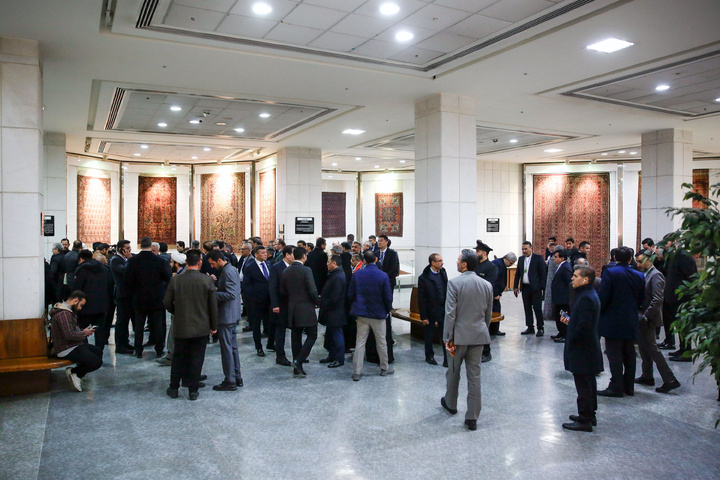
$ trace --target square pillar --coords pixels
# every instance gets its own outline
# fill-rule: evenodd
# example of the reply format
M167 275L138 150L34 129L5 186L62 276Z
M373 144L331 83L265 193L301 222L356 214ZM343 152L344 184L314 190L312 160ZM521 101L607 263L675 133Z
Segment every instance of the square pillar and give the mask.
M0 246L0 320L35 318L41 317L44 300L43 238L41 234L41 213L43 206L43 182L44 178L41 99L42 81L40 66L39 45L36 41L0 37L0 231L2 235Z
M658 243L664 235L678 229L682 223L682 219L678 217L672 218L665 213L667 208L690 206L690 202L683 202L685 191L682 187L683 183L692 183L692 130L664 129L642 134L641 169L642 181L641 204L642 208L640 238L652 237Z
M44 149L44 177L43 181L44 203L44 215L53 215L55 223L55 236L43 237L43 253L48 260L51 256L53 244L58 243L67 236L67 170L66 147L66 136L62 133L45 133L43 137ZM71 244L74 239L70 239Z
M292 147L286 147L277 152L277 175L276 179L277 189L276 206L277 224L285 227L284 237L287 244L295 244L299 240L315 242L316 238L321 236L322 228L322 194L322 165L321 150L316 148ZM295 234L295 217L314 217L314 234Z
M428 263L428 256L432 253L442 254L449 277L457 276L455 263L463 248L474 248L477 230L476 100L471 97L443 93L432 95L415 103L415 153L416 195L415 268L417 277Z

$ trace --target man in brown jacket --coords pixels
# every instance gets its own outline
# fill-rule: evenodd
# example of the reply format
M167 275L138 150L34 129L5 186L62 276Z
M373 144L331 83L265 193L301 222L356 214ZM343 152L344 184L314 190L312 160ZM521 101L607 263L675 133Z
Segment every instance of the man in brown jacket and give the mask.
M185 379L189 392L188 399L197 400L201 371L203 366L208 335L216 333L218 326L218 310L214 283L211 277L200 272L202 264L200 252L196 250L189 250L186 256L186 271L181 275L174 276L171 280L164 298L164 306L173 315L172 326L175 343L172 362L170 386L165 393L172 398L177 398L181 379Z

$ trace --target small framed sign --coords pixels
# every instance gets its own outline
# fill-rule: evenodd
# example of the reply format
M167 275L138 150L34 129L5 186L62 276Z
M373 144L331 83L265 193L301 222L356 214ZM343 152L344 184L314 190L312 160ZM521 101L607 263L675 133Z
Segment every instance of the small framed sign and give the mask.
M314 234L314 217L295 217L295 234Z
M47 237L48 236L55 236L55 228L54 215L48 215L44 214L43 217L43 235Z
M499 218L487 218L486 223L486 232L499 232Z

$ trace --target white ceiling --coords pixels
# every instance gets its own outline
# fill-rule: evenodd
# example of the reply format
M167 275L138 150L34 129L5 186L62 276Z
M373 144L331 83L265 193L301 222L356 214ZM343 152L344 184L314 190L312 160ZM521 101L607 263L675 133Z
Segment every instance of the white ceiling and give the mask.
M571 97L562 94L641 73L720 50L720 10L717 0L599 0L468 55L434 71L425 73L297 52L134 28L142 0L119 0L111 29L104 26L103 3L84 0L45 1L41 0L0 0L0 36L39 40L43 58L44 94L44 130L67 134L68 152L83 153L87 137L96 145L103 140L117 145L147 143L178 147L177 152L198 147L258 149L265 155L285 146L322 148L325 166L330 156L365 157L369 150L356 147L414 130L414 103L425 96L442 92L476 97L478 125L507 130L577 137L553 144L562 153L546 153L543 145L483 154L479 159L509 162L553 161L563 157L639 145L641 133L662 128L680 128L693 130L695 150L720 153L720 115L696 118ZM98 95L98 83L109 82L136 88L198 96L293 103L299 105L347 105L343 113L294 129L275 141L186 135L180 140L170 133L107 130L95 120L101 105L110 101L109 95ZM553 9L575 3L569 0L556 3L531 0L451 0L417 1L423 8L444 7L474 15L482 9L484 17L519 23L533 15L519 6L546 4ZM329 8L348 17L372 2L360 0L286 0L287 16L300 6ZM587 51L585 46L612 35L637 44L613 55ZM238 8L246 2L223 0L187 0L172 2L172 6L196 8L202 3L207 11ZM716 75L702 87L714 98L720 97L720 84ZM327 34L348 35L350 30L338 31L329 18L320 19ZM380 159L402 169L413 156L408 151L401 168L399 156ZM325 45L342 50L348 44L333 36ZM340 133L350 127L366 131L360 136L351 136ZM444 25L435 35L442 35L454 27ZM393 48L370 53L381 58ZM365 12L368 22L382 21ZM250 26L261 21L248 16ZM488 15L493 7L503 12ZM388 40L375 37L366 43ZM276 42L297 40L292 36Z

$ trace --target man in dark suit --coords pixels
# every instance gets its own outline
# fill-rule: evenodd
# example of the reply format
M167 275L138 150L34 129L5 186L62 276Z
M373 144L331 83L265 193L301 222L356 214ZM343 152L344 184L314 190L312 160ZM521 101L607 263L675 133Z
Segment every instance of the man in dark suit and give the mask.
M634 386L636 363L634 343L638 327L638 312L643 302L645 282L643 275L630 267L631 250L624 246L618 248L616 255L617 265L606 270L602 278L599 295L601 306L601 312L599 326L599 334L605 338L606 352L612 377L609 386L597 394L609 397L623 397L623 395L634 395Z
M517 298L519 292L522 292L522 297L524 308L526 324L526 330L520 333L524 335L536 333L533 324L533 311L534 311L538 329L536 336L541 338L544 334L544 323L542 309L543 291L546 283L547 267L541 256L532 252L532 243L526 240L522 245L522 250L523 256L520 257L514 282L514 294Z
M379 256L380 251L380 247L378 244L377 239L375 235L369 235L368 239L370 243L370 249L375 255L377 259Z
M492 263L496 265L498 273L496 280L493 284L493 291L494 295L493 306L493 312L501 313L501 306L500 299L507 286L507 269L517 262L517 257L513 252L509 252L504 257L493 260ZM489 329L491 336L505 336L507 333L499 331L499 322L493 322Z
M565 369L573 374L576 388L578 395L577 399L578 415L570 415L571 423L563 423L562 427L569 430L591 432L593 425L596 425L597 397L596 375L603 371L602 353L598 333L598 325L600 314L600 302L593 286L595 275L595 270L588 266L577 266L572 277L572 286L575 292L573 307L568 317L563 317L563 323L567 323L567 330L564 348L564 361Z
M558 331L558 335L552 339L557 343L561 343L565 342L567 326L561 319L560 311L569 312L570 308L569 304L570 288L570 284L572 280L573 271L568 261L568 256L567 251L562 250L554 252L553 260L558 266L558 267L552 280L551 289L552 310Z
M275 340L276 364L284 366L291 366L291 362L287 359L285 351L285 343L287 324L287 306L280 294L280 279L285 270L293 263L294 259L293 252L295 247L291 246L285 246L281 251L283 256L281 260L273 265L270 270L269 281L269 293L272 312L270 318L271 328L274 328Z
M272 260L273 265L283 261L284 256L283 251L286 246L284 240L277 238L273 245L274 252Z
M125 354L134 354L134 349L129 342L129 324L133 314L132 298L126 284L125 275L128 260L132 257L130 241L122 239L117 244L117 254L111 260L109 265L113 280L115 285L114 294L117 311L117 319L115 325L115 337L116 353Z
M316 242L315 248L307 254L307 260L305 264L312 272L317 292L321 295L328 273L328 268L327 266L328 258L325 252L326 242L325 238L319 237Z
M73 283L74 279L74 273L78 265L78 255L82 248L82 242L76 239L73 243L72 249L65 255L64 260L64 270L66 273L66 290L68 294Z
M101 349L108 344L111 324L106 320L106 314L109 308L113 287L111 275L108 268L97 260L93 259L93 254L88 250L82 250L78 256L79 265L76 271L71 291L81 290L88 296L87 301L82 311L78 315L78 324L82 330L91 324L98 327L95 333L95 345Z
M169 263L151 252L152 239L144 236L141 240L141 252L129 259L125 271L125 277L126 285L133 301L134 318L133 322L135 335L134 344L136 358L142 358L144 330L146 321L155 340L155 350L158 357L162 356L164 349L164 342L166 335L166 322L163 301L168 283L171 277L171 271Z
M345 345L343 328L347 323L347 316L345 308L346 292L345 273L341 266L342 261L339 255L333 255L328 261L328 277L324 287L320 302L319 323L326 325L326 347L328 351L328 358L321 360L321 363L328 363L328 368L336 368L344 365L345 353Z
M691 276L697 272L697 267L694 258L683 251L678 249L668 255L664 250L663 254L664 258L664 263L662 271L666 280L663 308L663 320L665 337L665 341L660 344L660 349L668 349L672 350L675 346L675 335L671 327L675 320L681 302L676 291L685 281L689 280ZM683 338L679 338L678 350L674 351L669 354L671 361L685 361L690 362L691 358L682 356L687 348ZM672 246L672 242L666 242L666 250Z
M498 274L496 265L489 260L489 252L494 250L480 240L477 240L475 249L478 261L475 271L476 275L486 280L492 285L495 283ZM492 359L490 343L483 345L482 363L488 362ZM491 323L489 330L495 325L494 329L499 328L497 323Z
M424 326L425 354L425 361L431 365L437 365L434 355L434 348L435 324L443 331L444 326L445 304L448 280L442 257L436 253L429 255L429 262L418 279L418 303L420 318ZM447 368L447 353L443 343L443 366Z
M319 299L311 269L304 266L307 256L306 250L301 247L296 247L293 252L294 260L282 275L280 281L280 295L287 305L287 318L288 326L291 330L291 337L293 357L293 375L303 377L307 375L302 366L308 356L317 338L317 317L315 313L315 306L319 303ZM302 337L304 332L307 338L303 344Z
M50 262L50 267L54 285L54 292L56 297L59 298L62 296L62 288L65 275L65 269L64 260L67 253L60 242L53 245L52 252L53 253Z
M241 283L244 278L244 268L249 264L248 260L253 260L254 258L251 253L251 247L249 243L246 242L241 245L241 255L238 259L237 267L240 275ZM243 289L241 289L241 295L243 307L242 312L242 317L247 317L247 307L248 303ZM253 329L248 320L248 325L242 328L242 332L249 332Z
M396 279L400 272L399 256L396 251L390 248L392 242L387 235L378 235L376 245L379 249L376 255L378 268L387 274L390 282L391 290L391 301L396 285ZM392 332L392 317L389 313L386 319L386 338L389 363L394 363L394 357L393 348L394 342ZM374 347L375 343L375 337L372 333L367 344L368 359L377 357L376 351Z
M270 265L267 261L267 252L264 247L258 246L253 249L254 260L248 260L243 270L242 288L244 292L247 303L249 322L252 327L254 344L258 356L264 357L265 355L262 345L261 334L261 325L265 325L265 330L268 334L268 350L274 350L274 334L269 327L270 305L269 282Z

